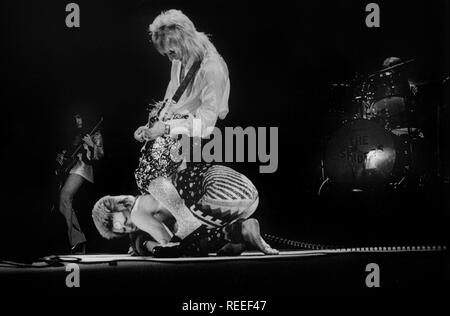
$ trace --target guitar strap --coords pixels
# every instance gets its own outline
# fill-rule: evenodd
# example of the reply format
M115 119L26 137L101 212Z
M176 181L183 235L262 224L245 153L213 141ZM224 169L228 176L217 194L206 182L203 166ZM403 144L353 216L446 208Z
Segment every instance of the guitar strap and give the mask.
M176 91L173 97L172 98L172 102L173 100L176 104L178 102L185 90L193 78L200 67L202 60L198 60L193 63L187 74Z
M78 145L73 149L68 158L69 162L68 164L64 164L61 166L56 169L58 169L64 173L65 173L71 169L76 162L77 160L77 154L80 152L83 147L83 145L80 138L80 141ZM93 135L98 129L102 123L103 121L103 117L100 118L100 119L94 127L89 133L89 135Z
M172 98L173 102L177 103L186 89L189 84L193 79L195 75L200 67L202 60L198 60L193 63L187 74L182 81L180 85L175 92ZM166 100L165 100L163 106L157 110L157 112L155 116L154 117L158 118L160 114L167 105ZM147 152L150 142L147 141L143 147L142 146L141 152ZM150 120L151 120L149 115L149 121L148 125L150 126L151 124Z

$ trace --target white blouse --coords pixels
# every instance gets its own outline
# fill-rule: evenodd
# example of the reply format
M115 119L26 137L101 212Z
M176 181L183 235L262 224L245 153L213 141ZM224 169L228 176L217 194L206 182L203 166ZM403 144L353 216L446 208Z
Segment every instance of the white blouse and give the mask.
M217 118L224 119L228 112L228 102L230 91L230 83L228 69L226 63L220 55L216 53L210 53L205 56L193 81L188 86L182 95L178 103L169 105L161 112L160 119L167 115L174 114L187 115L189 118L177 119L171 119L164 122L170 126L171 135L186 134L190 136L200 136L204 138L210 135L214 126L216 125ZM164 98L169 100L172 98L180 84L181 61L176 60L172 60L171 78ZM194 119L199 119L194 129ZM183 76L184 77L190 69L185 69Z

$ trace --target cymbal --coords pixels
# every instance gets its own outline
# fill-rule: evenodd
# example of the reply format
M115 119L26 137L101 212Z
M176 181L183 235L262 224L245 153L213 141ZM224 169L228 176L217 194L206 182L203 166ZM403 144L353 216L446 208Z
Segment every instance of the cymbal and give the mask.
M351 83L343 82L338 82L334 83L331 83L331 86L334 87L347 87L351 86Z
M410 83L416 86L420 86L429 85L433 83L434 82L427 80L429 81L416 81L412 80L411 82L410 80Z
M370 78L378 74L392 70L402 67L406 66L406 65L411 63L415 61L417 59L411 59L404 62L388 67L381 69L372 73L368 75L368 78Z
M410 83L416 86L436 85L443 85L448 82L449 76L442 78L437 78L430 80L421 80L423 81L415 80L410 80Z

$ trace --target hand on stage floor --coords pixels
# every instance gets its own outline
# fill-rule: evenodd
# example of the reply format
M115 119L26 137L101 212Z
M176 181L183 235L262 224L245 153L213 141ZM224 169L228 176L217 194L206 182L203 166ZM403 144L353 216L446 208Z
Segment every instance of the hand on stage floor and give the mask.
M146 126L142 126L138 127L134 133L134 138L138 141L140 142L147 141L155 139L160 136L164 135L164 134L166 130L166 125L160 121L158 121L150 128Z

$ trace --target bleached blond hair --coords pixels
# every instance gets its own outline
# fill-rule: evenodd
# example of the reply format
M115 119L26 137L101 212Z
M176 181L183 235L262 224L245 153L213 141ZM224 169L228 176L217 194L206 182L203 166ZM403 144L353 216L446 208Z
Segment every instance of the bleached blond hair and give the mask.
M153 44L160 54L164 54L164 51L168 44L179 46L183 55L183 56L190 57L194 56L197 59L203 59L207 53L213 52L217 53L216 49L206 34L202 32L197 31L192 21L184 14L179 10L172 9L161 13L161 14L156 17L152 24L149 26L149 30Z
M113 213L120 212L127 210L131 212L133 205L134 201L126 196L119 196L115 198L110 196L105 196L98 200L95 204L92 211L92 217L95 225L101 236L107 239L110 239L124 236L125 234L121 233L117 233L113 231Z

